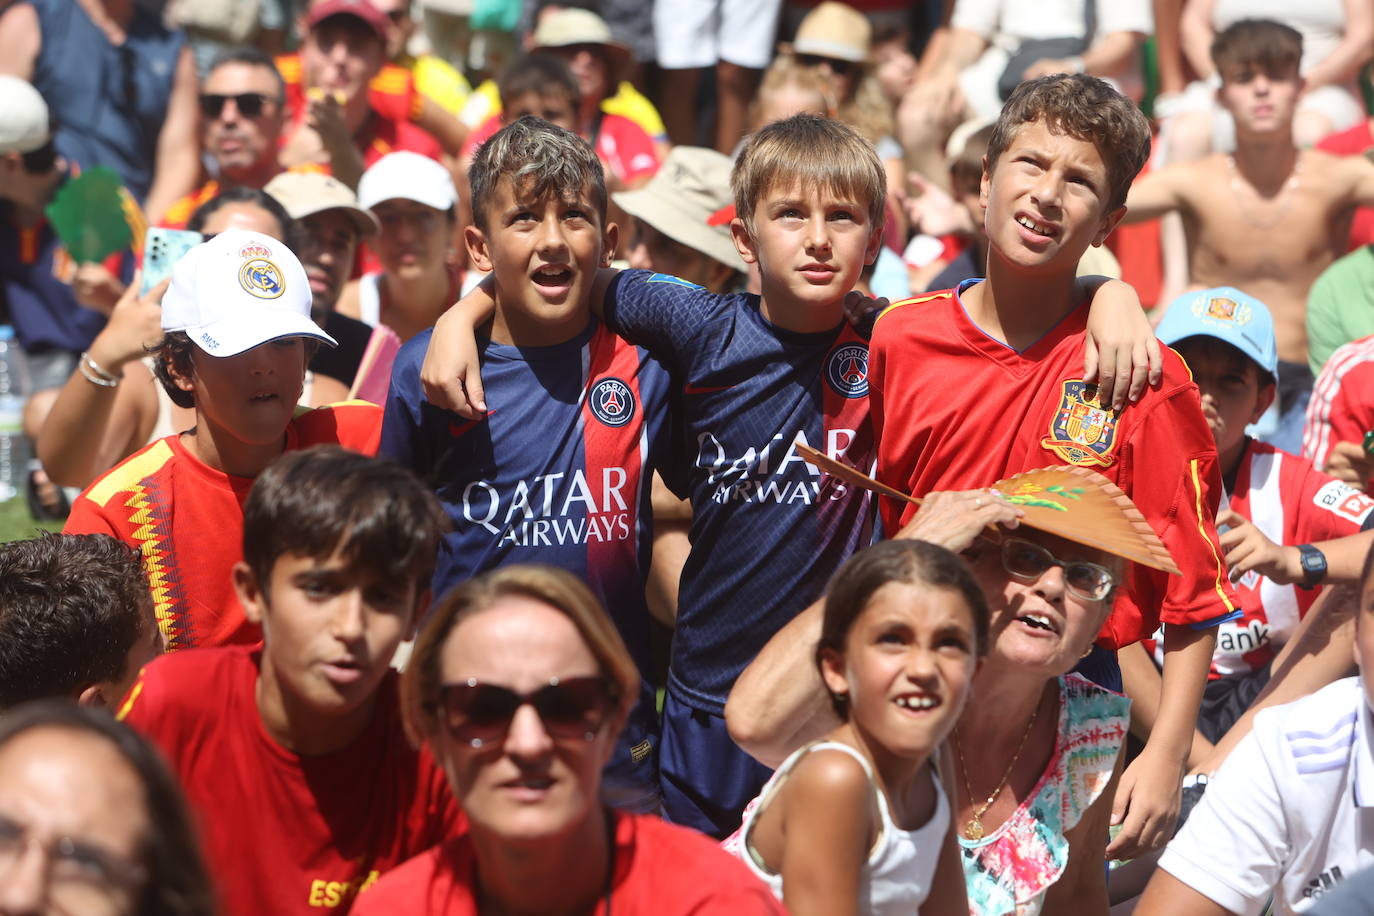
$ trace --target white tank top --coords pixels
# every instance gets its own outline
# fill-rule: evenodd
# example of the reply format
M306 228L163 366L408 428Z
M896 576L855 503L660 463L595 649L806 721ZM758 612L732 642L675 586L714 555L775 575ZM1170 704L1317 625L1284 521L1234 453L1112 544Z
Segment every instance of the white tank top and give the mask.
M358 293L359 297L359 319L375 329L380 323L381 296L379 287L381 272L370 272L362 275L359 279Z
M821 749L842 751L854 757L864 769L876 798L882 825L859 880L859 912L881 916L912 916L930 891L935 869L950 821L950 812L946 795L932 767L927 767L937 798L936 810L924 825L909 831L898 828L892 819L885 796L879 789L869 762L857 749L839 742L819 741L802 747L787 758L770 779L758 797L746 807L740 832L722 845L737 854L754 874L767 884L780 901L783 896L783 878L765 866L750 842L751 826L783 786L792 768L808 753Z

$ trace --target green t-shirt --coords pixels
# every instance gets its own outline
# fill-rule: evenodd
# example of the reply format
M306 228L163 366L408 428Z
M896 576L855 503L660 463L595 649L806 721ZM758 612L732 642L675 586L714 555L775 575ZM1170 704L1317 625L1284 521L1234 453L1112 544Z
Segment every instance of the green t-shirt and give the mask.
M1319 374L1322 367L1339 346L1374 333L1374 245L1367 245L1337 260L1313 282L1309 293L1306 318L1309 362L1314 375Z

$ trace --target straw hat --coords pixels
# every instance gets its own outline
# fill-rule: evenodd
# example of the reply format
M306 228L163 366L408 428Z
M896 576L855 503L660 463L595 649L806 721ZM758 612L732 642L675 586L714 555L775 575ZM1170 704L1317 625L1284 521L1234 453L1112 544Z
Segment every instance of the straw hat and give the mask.
M601 17L588 10L577 8L566 8L548 12L541 16L532 37L532 51L547 50L576 45L596 45L602 47L610 58L613 67L618 73L629 62L632 55L628 46L615 41L608 25Z
M864 15L848 5L832 0L826 0L814 8L801 22L791 47L794 53L862 63L868 61L871 41L871 25Z

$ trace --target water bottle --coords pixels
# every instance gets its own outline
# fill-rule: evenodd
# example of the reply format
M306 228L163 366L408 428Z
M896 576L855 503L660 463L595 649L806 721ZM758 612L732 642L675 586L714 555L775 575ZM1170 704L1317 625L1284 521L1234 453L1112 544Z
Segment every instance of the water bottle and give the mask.
M25 356L14 335L14 329L8 325L0 325L0 502L8 501L23 491L27 469L27 448L22 423L24 405L29 391L29 377Z

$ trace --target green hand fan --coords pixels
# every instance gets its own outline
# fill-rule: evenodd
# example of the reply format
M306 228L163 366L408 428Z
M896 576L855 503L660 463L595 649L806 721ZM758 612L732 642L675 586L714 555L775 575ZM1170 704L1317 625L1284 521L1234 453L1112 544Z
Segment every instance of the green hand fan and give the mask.
M45 212L57 235L76 262L100 262L113 253L129 247L132 240L132 232L126 218L122 194L122 183L115 172L105 167L93 167L62 186Z

